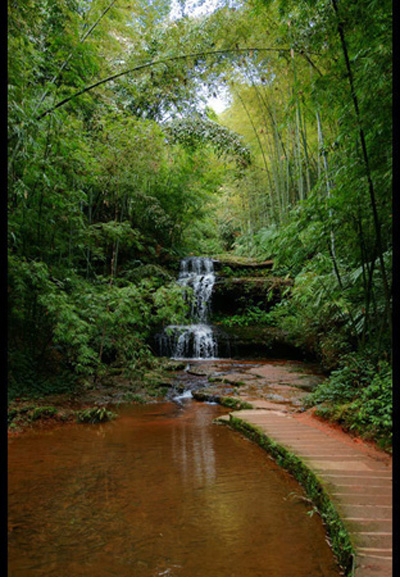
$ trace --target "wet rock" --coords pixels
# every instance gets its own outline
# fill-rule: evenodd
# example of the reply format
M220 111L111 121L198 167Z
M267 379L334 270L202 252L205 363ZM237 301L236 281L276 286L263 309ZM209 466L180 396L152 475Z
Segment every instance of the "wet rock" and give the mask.
M188 374L196 376L201 376L201 377L213 375L215 373L215 369L213 366L201 365L195 365L191 364L189 368L186 371Z
M206 402L217 402L217 404L220 400L220 396L203 390L204 391L194 391L192 394L193 398L199 401Z
M249 383L250 382L251 383L259 379L254 375L249 374L245 372L241 372L243 373L232 373L228 374L223 377L223 382L224 382L237 386L243 386Z
M266 395L266 398L272 401L281 402L287 402L289 401L282 396L283 395L273 394L270 394Z
M248 326L223 326L222 330L225 335L225 340L229 342L230 358L249 358L253 359L260 358L270 358L281 359L279 358L299 359L303 359L303 352L297 347L290 342L285 332L278 328L261 324ZM223 342L222 337L218 336L218 343Z
M224 379L224 377L220 376L211 375L208 377L208 381L211 383L219 383L226 382Z
M187 365L187 361L179 361L169 360L167 364L165 366L165 370L170 371L180 371L185 369Z

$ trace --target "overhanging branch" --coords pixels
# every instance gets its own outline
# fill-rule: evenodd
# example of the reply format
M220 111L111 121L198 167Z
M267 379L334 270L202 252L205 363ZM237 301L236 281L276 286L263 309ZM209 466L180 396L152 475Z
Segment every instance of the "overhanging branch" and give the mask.
M75 98L113 80L134 72L155 66L159 64L164 64L181 60L233 53L244 53L267 52L285 52L290 51L290 48L285 47L283 48L240 48L192 53L158 60L154 60L125 70L98 81L93 84L86 87L65 98L50 108L46 110L36 117L35 120L40 120L46 116ZM298 50L299 53L304 54L303 51Z

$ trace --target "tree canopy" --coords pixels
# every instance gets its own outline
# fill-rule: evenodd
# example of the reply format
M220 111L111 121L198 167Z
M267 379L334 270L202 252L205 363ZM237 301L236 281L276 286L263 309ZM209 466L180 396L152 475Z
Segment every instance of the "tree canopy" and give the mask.
M136 366L152 357L149 336L158 326L180 320L185 308L183 294L172 281L177 259L189 253L215 255L228 251L258 258L274 258L275 273L295 278L291 298L275 309L269 321L282 324L301 344L310 344L328 368L337 368L339 357L355 350L378 363L391 360L392 303L391 106L391 4L386 0L271 0L215 1L207 11L202 4L162 0L9 0L9 215L10 381L15 392L57 380L95 377L112 361ZM209 107L210 98L228 94L224 112L217 114Z

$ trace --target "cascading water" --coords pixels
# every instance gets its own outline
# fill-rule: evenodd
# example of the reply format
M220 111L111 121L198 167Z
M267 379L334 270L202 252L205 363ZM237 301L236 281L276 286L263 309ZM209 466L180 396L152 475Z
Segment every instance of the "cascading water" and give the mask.
M213 261L209 258L201 257L187 257L181 261L179 277L177 281L180 285L190 287L193 292L190 317L194 324L182 325L169 325L159 337L159 346L161 354L165 356L171 356L176 359L212 359L218 356L218 345L213 329L208 323L210 308L210 301L215 280Z

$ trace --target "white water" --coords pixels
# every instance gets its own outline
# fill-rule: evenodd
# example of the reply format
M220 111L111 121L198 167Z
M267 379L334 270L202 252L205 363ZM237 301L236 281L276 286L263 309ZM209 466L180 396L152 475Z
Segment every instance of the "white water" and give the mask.
M208 323L210 304L215 278L213 263L211 259L203 257L188 257L181 261L179 277L177 282L181 285L191 288L193 292L193 297L191 303L191 320L194 324L168 326L159 338L159 343L161 354L170 356L174 359L216 359L218 354L218 348L213 329Z
M188 358L201 359L215 359L217 356L217 343L213 334L213 329L209 326L202 324L192 324L194 325L182 326L177 326L176 329L180 333L176 343L175 349L173 354L175 359L184 359Z
M193 397L192 392L191 390L187 390L181 394L174 396L173 399L174 401L178 401L188 399L192 399Z
M211 297L215 279L213 264L212 260L208 258L198 257L189 257L181 261L180 271L178 279L178 284L189 287L193 290L193 299L191 307L191 318L198 321L203 324L207 322Z

